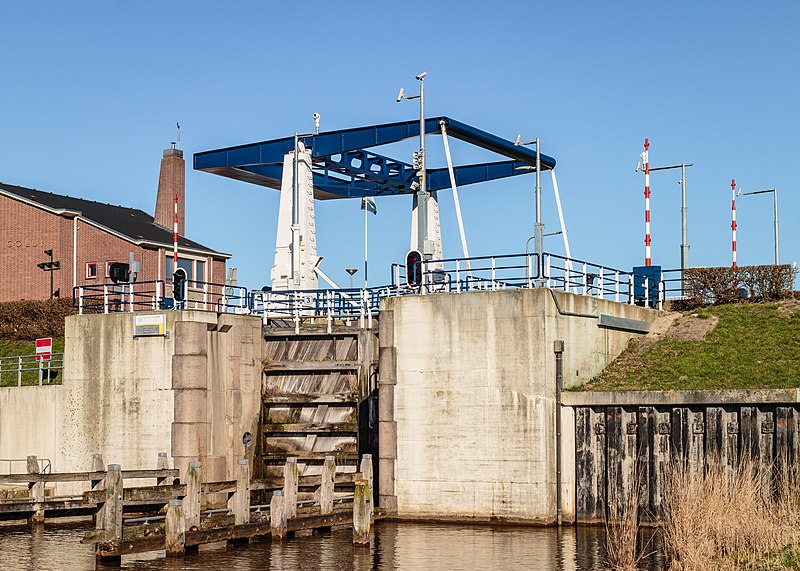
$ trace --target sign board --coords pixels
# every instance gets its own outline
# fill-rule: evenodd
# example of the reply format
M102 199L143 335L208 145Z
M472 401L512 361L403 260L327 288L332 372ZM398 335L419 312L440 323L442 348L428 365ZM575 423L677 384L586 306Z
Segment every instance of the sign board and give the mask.
M35 340L35 345L36 361L48 361L51 359L52 349L52 338L40 338Z
M147 336L166 336L166 314L150 315L134 315L134 337Z

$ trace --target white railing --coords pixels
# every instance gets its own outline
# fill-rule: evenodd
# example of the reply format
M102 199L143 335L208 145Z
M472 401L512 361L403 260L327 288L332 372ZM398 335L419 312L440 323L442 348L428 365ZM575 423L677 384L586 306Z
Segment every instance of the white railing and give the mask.
M0 356L0 386L14 386L50 384L58 375L59 371L63 371L63 353L51 353L51 358L47 360L37 360L36 354L9 356Z

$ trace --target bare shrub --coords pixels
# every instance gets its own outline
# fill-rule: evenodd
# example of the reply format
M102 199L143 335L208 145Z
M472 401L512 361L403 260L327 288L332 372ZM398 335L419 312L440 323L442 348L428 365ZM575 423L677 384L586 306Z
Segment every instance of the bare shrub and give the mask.
M641 482L636 472L633 476L633 484L625 497L619 497L616 486L610 487L608 499L608 512L605 524L606 531L605 540L607 568L619 571L635 571L639 563L647 554L637 547L637 540L640 526L638 515L638 508L641 489Z
M12 341L31 341L43 337L64 337L64 320L66 316L74 314L75 310L68 299L53 299L51 300L28 300L0 303L0 339Z
M797 527L800 522L800 481L796 467L787 471L785 477L777 478L777 486L772 485L772 468L759 468L746 456L732 469L716 459L709 461L709 467L700 474L691 474L683 463L676 464L668 475L664 516L663 539L666 554L671 563L670 569L685 571L761 568L781 549L800 540L800 532Z
M742 301L738 291L743 288L749 301L772 301L793 297L793 286L797 270L790 265L780 265L704 268L688 268L684 274L686 298L680 302L681 310L702 305L731 303Z

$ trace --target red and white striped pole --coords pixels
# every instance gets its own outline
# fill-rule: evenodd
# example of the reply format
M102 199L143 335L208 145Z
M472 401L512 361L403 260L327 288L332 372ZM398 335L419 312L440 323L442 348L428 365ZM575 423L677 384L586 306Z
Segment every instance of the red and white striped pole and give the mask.
M174 197L174 233L173 256L173 272L177 270L178 258L178 198L176 194Z
M645 151L642 155L644 165L645 179L645 188L644 192L645 200L645 244L646 248L645 255L645 266L651 266L651 244L650 221L650 184L649 161L649 141L646 137L644 144Z
M736 235L737 225L736 218L735 185L735 179L732 179L731 183L732 201L732 222L731 226L732 230L732 267L735 268L737 267L737 260Z

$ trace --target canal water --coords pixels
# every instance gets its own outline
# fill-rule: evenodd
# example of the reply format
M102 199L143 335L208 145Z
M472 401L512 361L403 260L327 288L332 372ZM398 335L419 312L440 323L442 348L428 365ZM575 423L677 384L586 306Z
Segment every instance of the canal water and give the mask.
M604 531L600 528L548 528L379 522L376 526L371 548L352 546L352 532L349 528L335 529L327 533L291 538L282 543L272 542L269 538L253 540L249 546L227 546L223 543L201 547L200 553L187 555L184 559L166 559L163 552L122 557L121 567L97 565L97 569L154 570L296 571L301 570L318 571L341 570L365 571L382 570L401 571L434 570L514 570L593 571L605 568ZM80 544L80 538L93 527L87 523L47 524L44 530L32 531L23 526L0 526L0 570L88 570L96 568L92 546ZM654 554L644 560L640 568L649 571L663 571L663 558Z

